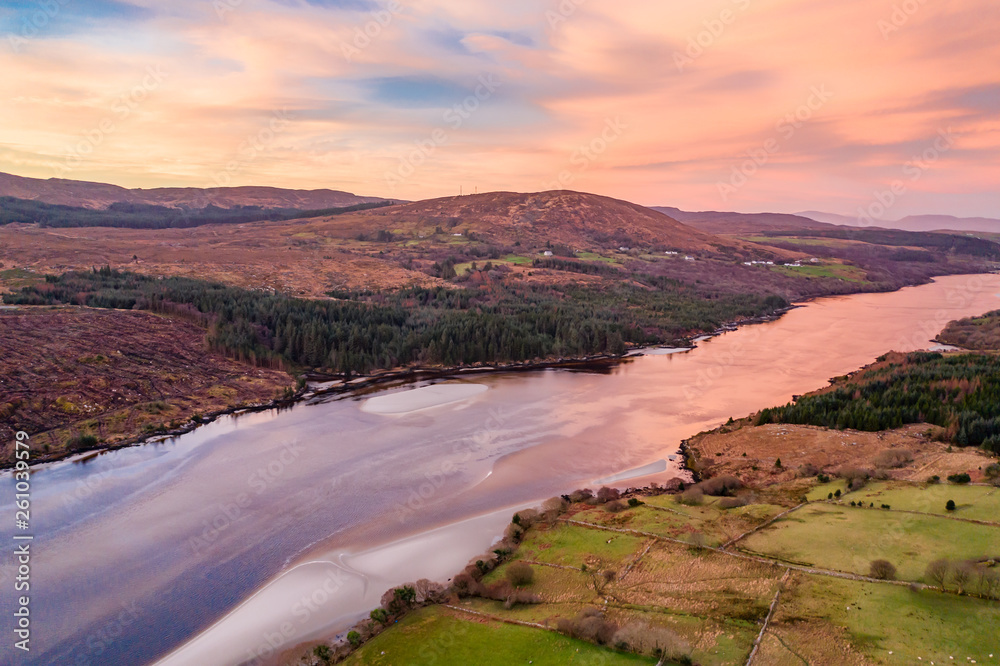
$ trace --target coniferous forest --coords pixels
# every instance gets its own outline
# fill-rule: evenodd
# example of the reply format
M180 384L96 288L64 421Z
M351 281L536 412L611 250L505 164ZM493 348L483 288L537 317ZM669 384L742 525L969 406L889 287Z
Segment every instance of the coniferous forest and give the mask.
M982 354L943 355L939 353L917 352L909 354L891 354L880 358L878 363L847 378L837 380L831 389L805 396L786 406L762 410L757 419L758 424L774 423L807 424L832 428L871 431L888 430L915 423L930 423L944 428L947 439L961 446L979 446L992 453L1000 453L1000 357Z
M389 292L335 292L330 300L305 300L274 293L248 290L186 278L156 278L104 268L47 277L45 282L5 296L6 303L33 305L75 304L101 308L140 309L183 317L205 327L208 347L240 359L286 369L315 368L351 375L418 363L456 365L624 353L628 344L654 344L717 328L728 321L771 314L789 305L781 296L706 294L665 280L654 289L623 285L608 289L530 285L467 288L412 288Z

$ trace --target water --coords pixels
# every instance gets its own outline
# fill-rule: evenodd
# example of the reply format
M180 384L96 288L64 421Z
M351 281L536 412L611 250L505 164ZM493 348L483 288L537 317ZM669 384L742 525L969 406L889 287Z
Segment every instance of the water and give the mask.
M362 409L367 395L299 405L292 409L223 419L175 440L42 466L32 476L34 544L31 599L34 631L31 656L14 655L8 639L0 650L2 664L149 664L194 637L280 573L319 557L359 576L340 586L332 606L310 616L310 631L378 597L382 590L373 588L397 575L416 578L424 571L439 577L482 550L509 515L439 532L441 541L420 541L424 553L442 552L438 568L420 561L400 545L352 558L345 556L496 510L533 502L676 454L680 439L822 386L829 378L861 367L886 351L924 349L949 320L1000 308L1000 275L942 277L936 283L895 292L823 299L791 312L777 322L747 327L705 342L692 352L639 357L598 372L550 371L480 375L460 379L487 389L458 402L402 415ZM204 635L199 644L214 643L212 663L237 663L247 657L243 638L227 635L228 621ZM0 572L3 614L13 612L13 564L6 558ZM289 611L265 605L243 610L264 625ZM0 515L13 516L13 481L5 473ZM268 587L268 594L295 592L292 575ZM9 521L4 521L0 538L11 544ZM678 473L672 461L662 479Z

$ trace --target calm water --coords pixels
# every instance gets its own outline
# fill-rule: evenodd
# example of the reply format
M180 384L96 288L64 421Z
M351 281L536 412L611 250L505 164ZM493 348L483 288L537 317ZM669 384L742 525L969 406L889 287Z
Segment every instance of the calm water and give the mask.
M145 664L185 642L310 550L320 546L367 547L489 511L566 492L599 478L675 454L681 438L824 385L829 378L858 368L885 351L923 349L949 320L1000 308L1000 275L942 278L934 284L896 292L825 299L795 310L776 322L753 326L704 342L692 353L639 357L599 373L544 371L463 378L490 389L469 400L399 417L362 412L362 397L299 405L289 410L224 419L171 442L117 451L82 461L46 465L33 475L34 556L32 577L33 649L29 658L12 654L9 639L2 642L0 662L23 664ZM9 619L13 603L11 563L7 557L0 572L3 612ZM12 479L5 473L0 515L12 516ZM0 538L11 544L10 520L3 522Z

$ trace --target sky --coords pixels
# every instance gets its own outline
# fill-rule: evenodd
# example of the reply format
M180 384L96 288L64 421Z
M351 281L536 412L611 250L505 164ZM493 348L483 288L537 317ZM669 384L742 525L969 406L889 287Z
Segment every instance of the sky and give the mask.
M571 189L682 209L794 212L812 210L889 219L922 213L1000 217L1000 10L993 0L505 0L33 0L0 3L0 170L24 176L102 181L130 187L255 185L340 189L366 195L415 200L471 192Z

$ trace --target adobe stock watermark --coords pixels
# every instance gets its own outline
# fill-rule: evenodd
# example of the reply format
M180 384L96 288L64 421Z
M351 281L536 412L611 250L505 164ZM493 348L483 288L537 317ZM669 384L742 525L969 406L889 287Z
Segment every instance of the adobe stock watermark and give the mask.
M458 472L475 458L490 450L493 444L504 437L522 437L521 433L508 430L508 424L513 420L513 416L506 414L501 406L490 410L482 426L470 438L455 443L452 452L456 457L444 460L436 470L424 474L424 481L412 490L406 500L398 504L395 511L397 521L402 524L422 510L432 501L444 484L448 477Z
M248 490L238 494L228 502L219 504L216 512L211 519L203 520L200 532L188 539L188 548L195 557L204 557L209 549L213 545L231 528L248 515L256 499L275 484L285 473L290 468L299 461L306 449L296 441L283 446L280 452L265 465L260 466L249 475L246 482Z
M551 190L564 189L574 182L578 176L586 171L599 159L618 141L628 128L620 116L605 119L603 129L592 139L576 148L569 159L569 165L574 168L560 171L555 180L544 184L542 189Z
M781 150L782 144L792 139L799 130L827 103L834 97L834 93L828 90L825 85L811 86L809 96L804 103L780 119L775 126L775 135L768 138L758 147L747 150L743 161L732 166L728 181L718 181L716 185L722 201L726 202L744 186Z
M216 13L219 20L225 20L226 16L244 4L244 0L213 0L212 5Z
M397 187L411 177L437 153L439 149L450 142L451 136L448 129L444 127L437 127L431 131L427 137L414 141L414 147L398 158L398 165L394 171L386 171L384 175L385 181L391 192L395 192ZM493 74L484 74L479 77L478 84L469 96L444 111L441 119L451 131L459 131L469 119L489 101L503 85L502 81Z
M745 13L751 5L751 0L730 0L737 9L725 8L715 18L707 19L702 23L705 29L690 37L684 51L675 51L673 59L678 72L683 73L686 68L707 52L724 34L729 26L733 25L741 13Z
M880 19L876 24L884 40L888 40L892 34L901 30L910 20L927 2L927 0L904 0L902 3L894 4L893 9L888 19Z
M224 187L230 185L234 176L268 150L270 146L281 133L285 132L295 118L286 108L273 112L267 124L254 134L248 135L240 144L237 150L237 157L229 162L212 176L212 183L206 187Z
M299 630L296 625L300 627L307 625L315 614L323 612L330 613L336 609L324 609L331 601L335 600L339 592L349 579L345 571L331 564L334 568L328 572L321 583L315 586L309 594L300 596L290 608L290 614L294 621L286 620L272 630L263 633L259 644L248 649L243 664L260 664L272 658L293 641L298 641Z
M391 25L397 16L403 12L403 5L396 0L389 0L384 9L378 9L370 12L371 19L359 26L355 26L353 38L349 42L341 41L341 51L345 59L350 62L381 37L385 29Z
M875 191L871 202L866 206L859 207L857 219L860 226L871 226L882 219L887 213L909 190L911 184L920 180L926 171L939 161L943 155L953 149L956 142L953 129L951 127L939 131L938 135L928 147L918 155L914 156L903 165L902 170L904 178L894 180L887 189Z
M59 15L65 5L69 4L70 0L38 0L35 4L36 10L22 17L19 33L8 35L8 42L11 48L15 53L19 53L22 47L37 36L54 19Z
M95 127L85 132L77 142L67 148L62 163L57 166L57 177L60 177L82 165L84 158L97 150L109 136L117 132L121 123L131 117L150 95L162 86L168 75L161 65L148 65L145 71L145 75L139 82L117 97L111 105L111 114L101 119Z
M102 622L86 639L77 651L73 661L73 666L96 666L107 662L100 658L119 640L129 626L133 625L141 616L142 610L134 600L127 603L121 604L121 610L116 614Z
M587 0L560 0L555 8L545 11L545 17L550 29L554 31L561 25L571 18Z

